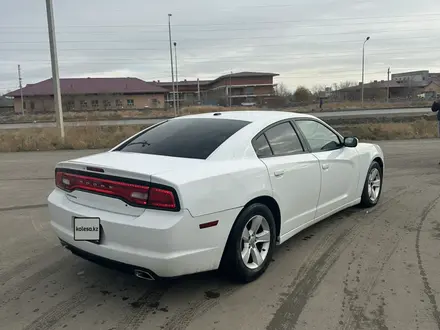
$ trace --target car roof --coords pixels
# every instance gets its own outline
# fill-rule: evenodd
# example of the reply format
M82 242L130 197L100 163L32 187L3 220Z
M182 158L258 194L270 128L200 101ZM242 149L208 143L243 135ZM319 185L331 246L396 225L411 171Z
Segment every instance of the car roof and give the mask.
M269 122L275 122L286 119L293 118L298 118L303 117L314 118L314 116L302 113L291 112L272 110L240 110L238 111L234 111L214 112L199 114L188 115L181 117L174 118L176 119L184 118L188 119L205 118L214 118L234 120L241 120L248 121L254 123L260 123L265 124Z
M227 160L249 158L255 158L255 153L251 144L251 140L262 130L272 124L281 121L296 118L317 118L311 115L300 113L271 110L245 110L241 111L236 111L214 112L201 114L189 115L174 118L170 120L187 120L201 118L205 119L210 117L214 120L241 120L251 122L234 134L219 146L208 158L211 160Z

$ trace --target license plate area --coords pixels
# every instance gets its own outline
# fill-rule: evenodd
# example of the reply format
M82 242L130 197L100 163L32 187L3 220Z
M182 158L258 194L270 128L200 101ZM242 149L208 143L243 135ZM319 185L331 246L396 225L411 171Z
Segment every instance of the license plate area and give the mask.
M101 238L101 229L100 218L96 217L74 217L73 220L74 241L88 241L96 243L99 243Z

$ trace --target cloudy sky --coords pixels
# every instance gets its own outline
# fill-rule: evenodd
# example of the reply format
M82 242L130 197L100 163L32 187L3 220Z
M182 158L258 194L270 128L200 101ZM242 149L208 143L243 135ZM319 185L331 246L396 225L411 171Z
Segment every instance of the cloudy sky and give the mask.
M277 82L283 82L292 89L299 85L312 86L344 81L361 81L362 45L367 36L371 37L366 46L366 81L386 79L388 66L395 73L407 70L428 69L432 72L440 71L440 0L415 1L411 0L240 0L209 1L203 0L168 0L163 2L148 0L54 0L54 6L60 77L135 76L145 80L171 80L168 32L168 13L172 13L172 39L177 42L179 79L209 79L228 72L249 71L278 72ZM24 84L37 82L50 77L51 73L45 0L0 0L2 16L0 23L0 93L17 88L17 65L21 64Z

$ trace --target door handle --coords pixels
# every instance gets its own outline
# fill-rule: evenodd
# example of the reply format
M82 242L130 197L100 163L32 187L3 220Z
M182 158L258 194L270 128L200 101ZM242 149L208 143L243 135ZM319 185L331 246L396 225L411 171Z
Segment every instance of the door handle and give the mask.
M278 170L274 172L274 176L276 177L280 177L283 176L284 172L284 170Z
M323 164L322 167L323 170L325 170L329 169L329 165L327 164Z

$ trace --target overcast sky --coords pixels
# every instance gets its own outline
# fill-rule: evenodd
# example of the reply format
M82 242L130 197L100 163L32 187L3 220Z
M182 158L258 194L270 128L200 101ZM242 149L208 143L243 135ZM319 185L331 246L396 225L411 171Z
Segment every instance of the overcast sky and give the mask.
M357 81L361 80L362 44L368 35L372 39L366 43L366 81L385 79L388 66L395 73L407 70L427 69L433 72L440 71L440 0L414 1L410 0L225 0L216 2L204 0L168 0L163 2L148 0L54 0L54 6L60 77L134 76L146 80L171 80L167 14L172 13L172 39L177 42L179 79L209 79L233 71L261 71L278 73L277 82L284 82L291 90L300 85L330 84L346 80ZM17 64L21 64L24 84L37 82L50 77L51 73L45 0L0 0L2 16L0 23L0 93L17 88Z

